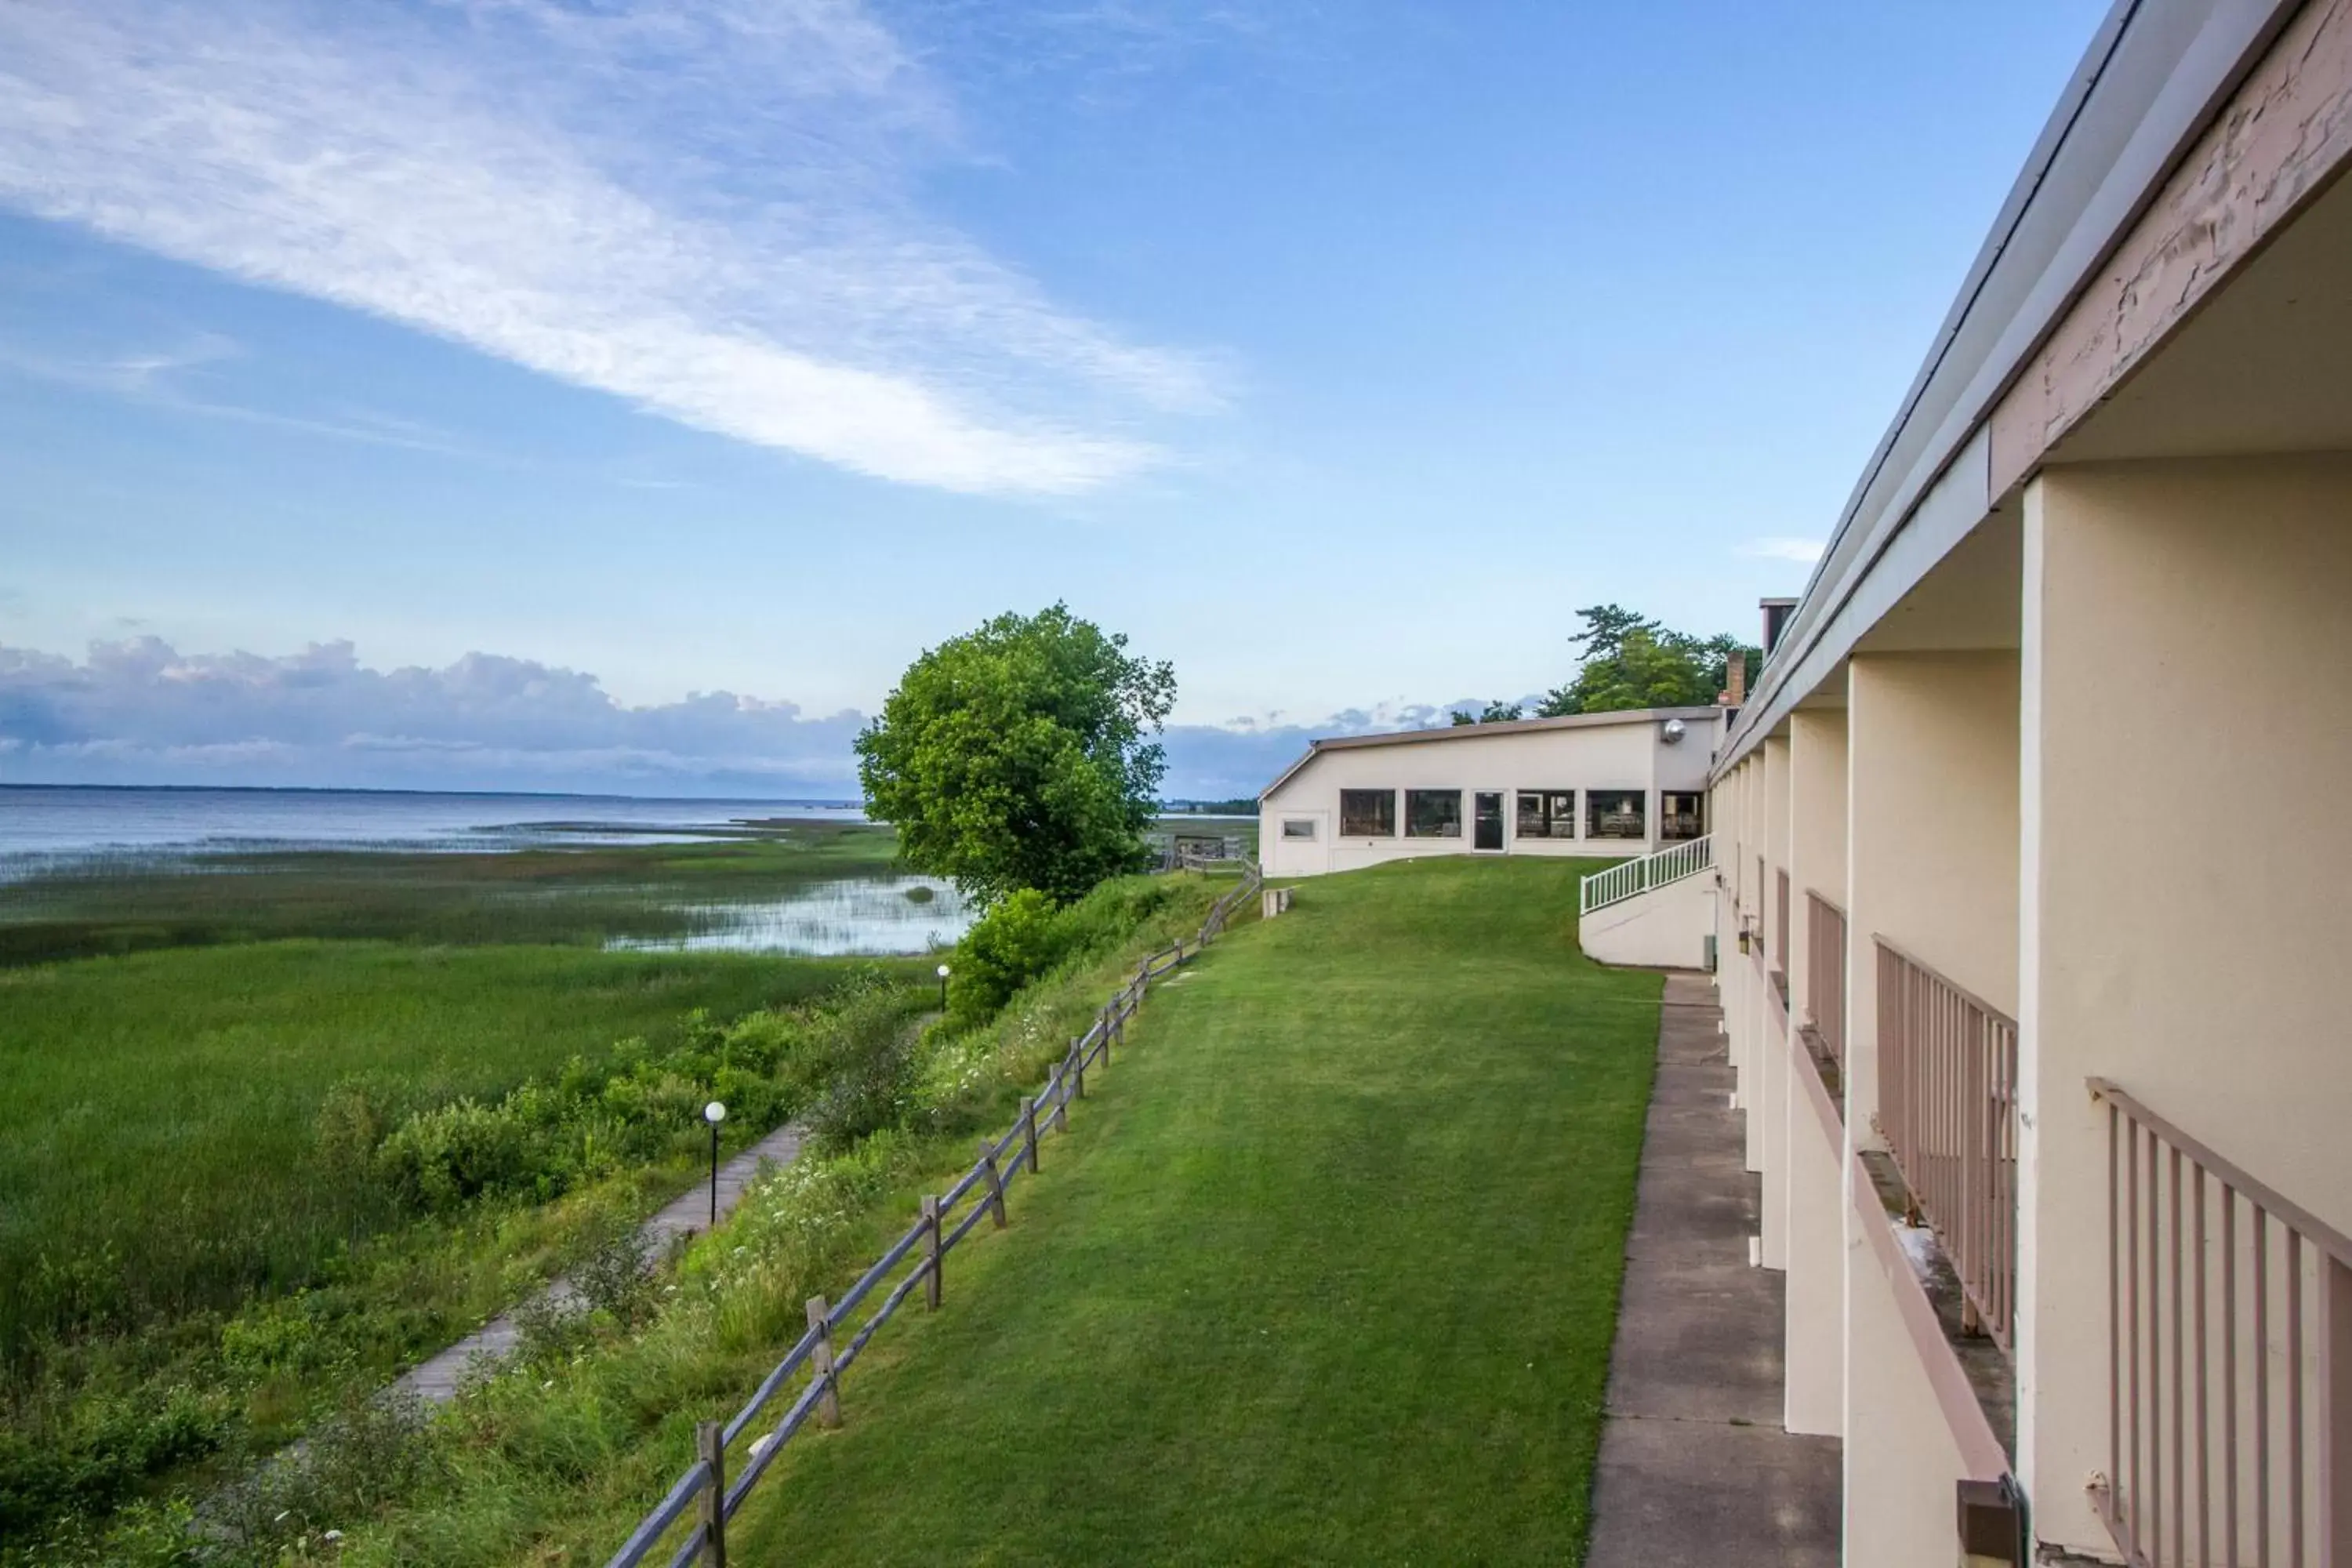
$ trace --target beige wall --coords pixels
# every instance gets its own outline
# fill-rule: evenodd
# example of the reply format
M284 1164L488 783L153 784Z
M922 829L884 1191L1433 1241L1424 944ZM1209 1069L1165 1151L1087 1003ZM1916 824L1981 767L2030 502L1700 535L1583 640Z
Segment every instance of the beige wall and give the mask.
M1260 801L1261 851L1268 876L1301 876L1356 868L1396 858L1472 852L1472 795L1487 790L1504 795L1505 844L1509 853L1568 856L1623 856L1643 854L1657 846L1661 791L1704 791L1713 730L1706 716L1685 717L1682 741L1664 744L1661 720L1647 718L1567 728L1480 734L1474 729L1437 731L1428 739L1326 750L1317 755ZM1404 837L1402 801L1398 804L1400 836L1383 838L1339 837L1339 792L1354 788L1460 790L1465 795L1460 838ZM1570 838L1520 839L1517 834L1517 790L1572 789L1578 792L1577 835ZM1645 794L1645 839L1587 839L1585 791L1639 790ZM1314 820L1318 829L1313 841L1286 840L1280 828L1286 819Z
M1704 962L1704 938L1715 929L1717 895L1712 876L1702 872L1580 916L1578 925L1579 947L1599 963L1625 966L1697 969Z
M1817 1017L1815 1000L1809 994L1810 937L1805 894L1811 889L1842 908L1845 900L1847 731L1843 709L1799 710L1790 720L1790 855L1792 870L1790 972L1792 1007L1799 1019Z
M2020 1461L2044 1538L2087 1547L2105 1541L2083 1498L2084 1478L2106 1464L2105 1121L2082 1087L2086 1075L2105 1076L2338 1229L2352 1230L2352 1051L2336 978L2338 940L2352 916L2352 687L2342 668L2352 623L2352 457L2158 463L2047 472L2026 492L2022 938L2020 1009L2025 1208L2021 1216Z
M1845 1207L1843 1136L1834 1108L1801 1046L1792 1042L1786 1113L1788 1191L1787 1265L1784 1323L1784 1426L1792 1432L1835 1436L1843 1431L1844 1331L1843 1212Z
M2017 996L2019 660L2011 652L1856 655L1850 662L1848 726L1848 1021L1847 1126L1862 1147L1875 1145L1869 1121L1877 1107L1875 936L1882 935L1966 989L2013 1014Z

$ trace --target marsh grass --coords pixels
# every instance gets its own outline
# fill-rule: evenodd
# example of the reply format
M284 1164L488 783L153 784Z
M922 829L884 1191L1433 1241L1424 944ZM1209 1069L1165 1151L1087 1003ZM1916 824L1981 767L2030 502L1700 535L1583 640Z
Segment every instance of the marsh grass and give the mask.
M116 856L58 867L0 886L0 966L169 948L289 939L378 940L426 944L597 944L612 939L689 936L709 921L698 909L775 900L814 882L883 874L893 866L897 840L889 829L856 824L801 822L704 843L583 846L489 852L261 850L192 856Z

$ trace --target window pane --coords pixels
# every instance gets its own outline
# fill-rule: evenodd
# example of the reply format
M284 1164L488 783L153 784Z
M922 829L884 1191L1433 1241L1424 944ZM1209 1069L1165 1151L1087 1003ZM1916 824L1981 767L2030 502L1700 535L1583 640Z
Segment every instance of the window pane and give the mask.
M1664 792L1661 795L1660 838L1667 841L1694 839L1704 836L1704 795L1693 792Z
M1462 796L1460 791L1410 790L1406 792L1406 836L1421 837L1460 837L1462 829Z
M1393 790L1342 790L1340 794L1340 831L1344 837L1394 837L1396 833L1396 795Z
M1588 790L1587 837L1591 838L1637 839L1645 838L1645 791Z
M1572 839L1575 836L1575 791L1520 791L1517 795L1517 836L1521 838L1546 837Z
M1287 839L1313 839L1316 836L1316 823L1311 819L1285 819L1282 826L1282 837Z

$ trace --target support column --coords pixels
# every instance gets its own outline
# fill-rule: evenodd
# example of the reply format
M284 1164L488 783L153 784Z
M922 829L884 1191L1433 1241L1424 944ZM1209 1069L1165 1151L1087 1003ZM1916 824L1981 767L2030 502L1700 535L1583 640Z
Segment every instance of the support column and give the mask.
M2020 1220L2019 1466L2044 1542L2113 1554L2084 1492L2093 1471L2109 1471L2106 1114L2084 1092L2086 1076L2106 1077L2185 1132L2339 1230L2352 1230L2345 1129L2352 1077L2340 984L2342 934L2352 919L2352 685L2343 678L2352 595L2352 457L2332 455L2137 463L2050 470L2026 490L2024 532ZM2266 1354L2259 1352L2241 1298L2238 1367L2271 1367L2273 1410L2286 1389L2285 1289L2274 1284ZM2305 1405L2319 1415L2327 1394L2314 1383ZM2252 1560L2250 1517L2236 1560Z
M1790 1019L1783 997L1768 976L1783 966L1787 938L1778 906L1778 879L1787 864L1790 762L1790 742L1785 733L1766 738L1759 748L1762 779L1759 849L1762 858L1758 895L1762 948L1755 1009L1757 1050L1760 1060L1761 1101L1758 1117L1761 1128L1760 1260L1766 1268L1786 1268L1789 1193L1788 1115L1792 1084L1789 1055Z
M2013 651L1859 654L1849 659L1847 750L1848 1056L1845 1080L1843 1177L1858 1182L1853 1151L1883 1147L1871 1123L1878 1100L1875 936L1882 934L1967 989L2013 1013L2016 996L2018 851L2019 659ZM1944 1417L1927 1395L1924 1354L1906 1331L1886 1263L1874 1193L1851 1186L1842 1207L1847 1333L1843 1416L1847 1560L1859 1563L1924 1562L1928 1542L1949 1552L1952 1488L1960 1471Z
M1835 1436L1843 1431L1844 1330L1843 1127L1829 1108L1800 1040L1792 1033L1790 1064L1797 1087L1787 1098L1789 1165L1784 1424L1789 1430ZM1810 947L1805 889L1824 888L1832 900L1843 900L1845 879L1846 713L1839 710L1801 710L1790 718L1788 841L1792 877L1790 967L1792 1026L1815 1016L1817 1002L1810 994Z

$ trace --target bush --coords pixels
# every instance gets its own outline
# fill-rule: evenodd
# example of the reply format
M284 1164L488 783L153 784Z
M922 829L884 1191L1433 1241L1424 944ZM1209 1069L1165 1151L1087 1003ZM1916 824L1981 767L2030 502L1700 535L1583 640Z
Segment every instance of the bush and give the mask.
M1035 889L1021 889L997 901L967 931L958 946L950 985L949 1018L954 1026L976 1025L992 1017L1022 985L1050 969L1061 958L1064 943L1059 910L1048 895Z
M524 1121L514 1110L510 1101L487 1106L467 1097L411 1117L385 1139L375 1158L382 1178L403 1203L428 1212L445 1212L485 1193L519 1186L530 1167L530 1150Z

